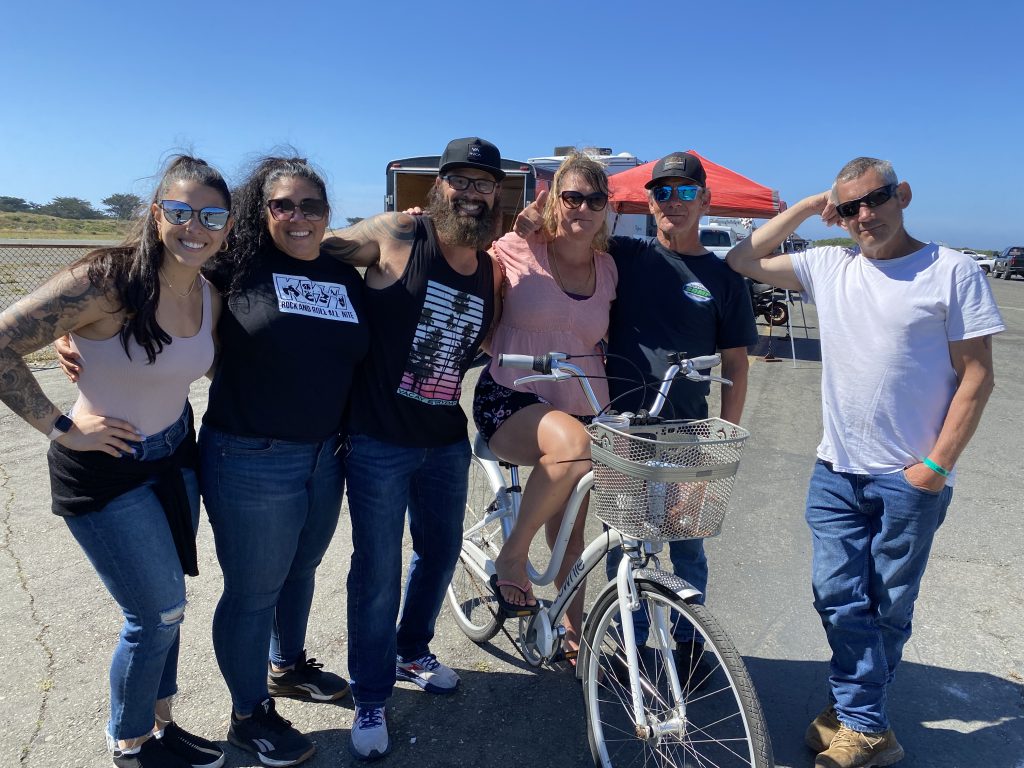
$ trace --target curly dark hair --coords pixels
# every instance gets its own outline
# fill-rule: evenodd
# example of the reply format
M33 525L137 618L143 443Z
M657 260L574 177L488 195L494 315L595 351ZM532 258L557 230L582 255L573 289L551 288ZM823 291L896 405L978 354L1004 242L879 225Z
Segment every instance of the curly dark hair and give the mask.
M241 184L235 189L232 209L235 225L231 235L234 243L228 252L216 255L209 263L210 277L226 296L239 293L261 257L273 245L267 225L267 201L274 186L283 179L300 178L307 180L317 187L328 208L325 215L330 216L326 185L321 174L303 157L264 156L257 161Z
M119 302L119 308L126 316L119 335L125 353L130 359L129 340L133 338L146 352L148 363L152 364L165 345L171 343L171 336L156 321L156 312L161 290L158 274L164 257L164 250L152 204L164 198L168 189L177 182L191 182L211 188L221 194L225 208L231 207L231 194L227 183L219 172L203 160L189 155L176 155L170 159L155 189L149 204L123 243L118 246L94 250L76 262L72 267L85 266L90 283L99 290L104 290Z

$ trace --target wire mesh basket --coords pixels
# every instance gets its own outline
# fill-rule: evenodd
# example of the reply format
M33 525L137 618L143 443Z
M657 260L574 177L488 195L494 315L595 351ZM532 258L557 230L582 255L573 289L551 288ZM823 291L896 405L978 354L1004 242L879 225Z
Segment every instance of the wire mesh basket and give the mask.
M665 541L716 536L720 533L742 448L750 434L743 428L721 419L712 418L698 421L675 421L643 426L616 426L596 422L590 426L594 480L589 510L608 526L630 538Z

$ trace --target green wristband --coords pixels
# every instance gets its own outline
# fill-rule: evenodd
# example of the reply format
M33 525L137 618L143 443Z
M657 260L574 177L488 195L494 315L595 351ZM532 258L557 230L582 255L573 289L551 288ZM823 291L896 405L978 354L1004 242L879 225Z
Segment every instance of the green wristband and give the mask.
M921 462L931 470L944 477L949 477L949 471L929 458L930 457L924 457Z

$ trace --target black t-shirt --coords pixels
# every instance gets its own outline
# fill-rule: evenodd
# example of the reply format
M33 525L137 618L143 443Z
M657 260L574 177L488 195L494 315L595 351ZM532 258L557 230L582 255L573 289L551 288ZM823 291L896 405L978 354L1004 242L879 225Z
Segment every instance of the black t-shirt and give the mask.
M320 441L340 431L356 364L366 355L369 335L363 304L363 282L357 270L323 254L313 261L297 260L273 248L264 252L241 292L226 299L217 330L221 349L217 369L209 394L209 405L202 422L230 434L298 441Z
M654 239L612 237L608 247L618 269L617 296L611 310L607 370L613 409L620 411L635 411L652 404L656 387L625 394L637 386L637 366L648 383L656 385L668 366L667 353L683 352L690 357L712 354L721 349L750 346L758 340L749 294L742 278L715 255L685 256L673 252ZM708 414L706 398L710 390L709 383L677 379L673 384L662 416L676 418L706 418Z
M494 285L491 258L484 252L477 252L477 268L472 275L463 275L453 270L439 249L431 222L417 217L415 238L407 267L398 281L381 290L366 287L365 298L371 333L371 350L356 374L350 414L350 432L394 444L423 448L447 446L467 437L467 419L459 403L462 380L492 322Z

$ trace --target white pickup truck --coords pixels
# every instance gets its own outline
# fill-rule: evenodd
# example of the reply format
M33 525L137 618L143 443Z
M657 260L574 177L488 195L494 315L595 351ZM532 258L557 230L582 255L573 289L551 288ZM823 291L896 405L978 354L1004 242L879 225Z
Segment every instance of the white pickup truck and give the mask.
M962 249L961 252L969 256L976 261L976 262L985 274L990 274L992 270L994 261L994 257L981 254L969 249Z
M699 225L699 233L701 244L715 255L724 260L729 251L739 240L736 232L730 227L713 223Z

